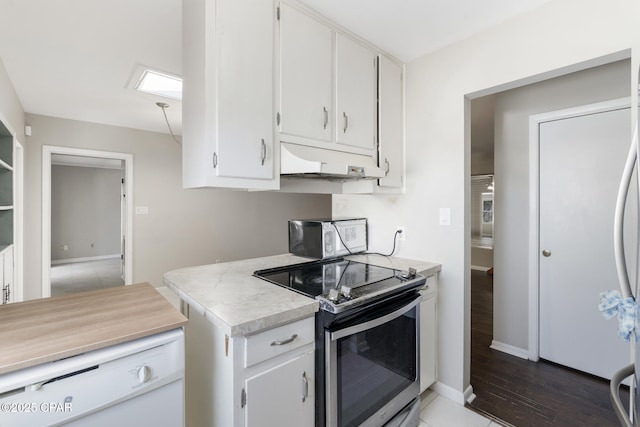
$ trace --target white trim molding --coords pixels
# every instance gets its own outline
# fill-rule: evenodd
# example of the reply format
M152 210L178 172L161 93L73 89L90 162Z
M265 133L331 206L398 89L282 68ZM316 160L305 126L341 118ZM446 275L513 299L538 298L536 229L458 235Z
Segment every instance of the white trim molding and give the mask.
M529 354L528 350L502 343L493 339L490 348L514 356L524 359L528 359Z
M111 259L119 258L122 256L119 254L114 254L110 255L97 256L89 257L85 257L66 259L52 260L50 265L58 265L72 263L96 261Z
M51 257L51 162L53 154L57 154L101 158L115 159L124 161L126 195L127 199L125 217L125 241L124 256L125 266L124 277L125 285L132 283L133 277L132 259L133 249L133 155L129 153L123 153L56 146L43 145L42 150L42 276L42 298L51 297L51 279L50 275Z
M473 392L473 389L471 385L468 386L464 392L459 391L439 381L430 386L430 389L443 396L461 405L465 405L465 403L469 403L474 400L476 396Z

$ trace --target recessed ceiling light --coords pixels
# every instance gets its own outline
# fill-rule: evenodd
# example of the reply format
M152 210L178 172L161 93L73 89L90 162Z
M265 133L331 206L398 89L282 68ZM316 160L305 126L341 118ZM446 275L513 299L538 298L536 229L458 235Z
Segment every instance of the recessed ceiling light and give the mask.
M177 100L182 100L182 79L178 77L145 68L135 86L135 89L139 91Z

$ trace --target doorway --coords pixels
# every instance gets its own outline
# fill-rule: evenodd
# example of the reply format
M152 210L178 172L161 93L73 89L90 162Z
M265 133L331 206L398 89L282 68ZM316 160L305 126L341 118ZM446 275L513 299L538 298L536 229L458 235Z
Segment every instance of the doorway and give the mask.
M87 281L101 280L100 275L111 274L116 267L118 276L122 276L125 285L132 283L132 204L128 202L132 196L133 158L132 154L81 149L65 147L43 146L42 189L43 200L42 233L43 237L42 254L42 297L52 296L52 261L63 259L83 262L82 274L76 271L82 281L82 275L88 274ZM52 242L56 241L56 250L69 251L72 247L54 239L58 236L52 236L52 169L56 163L75 164L77 168L81 166L87 169L106 168L116 168L116 173L121 179L116 188L121 189L118 224L117 230L110 232L119 234L114 244L106 253L98 254L99 238L90 239L75 246L85 246L84 251L61 255L52 250Z
M494 371L488 371L496 381L502 379L505 360L517 366L513 373L522 372L522 377L529 376L528 389L522 389L519 395L536 402L538 386L554 380L565 369L558 366L546 377L542 366L547 362L535 363L530 360L531 341L535 339L529 331L530 324L529 313L537 312L537 307L530 297L529 276L536 265L529 257L529 245L538 236L532 236L528 226L538 220L530 211L530 194L536 194L536 189L530 187L531 160L536 153L529 146L529 117L535 114L629 96L630 60L612 62L504 91L494 93L495 99L493 115L487 119L495 134L495 217L496 223L494 253L495 275L490 278L482 273L479 277L488 283L485 298L481 300L481 311L471 309L472 328L470 372L473 390L477 397L472 405L494 404L486 400L497 395L496 383L485 382L477 375L483 367L477 360L484 360ZM517 396L508 388L502 402L502 406L519 409ZM478 288L474 284L478 272L470 272L471 296ZM473 169L473 163L477 156L471 144L471 174L483 173ZM479 328L484 334L482 343L472 337ZM561 407L568 402L562 402L565 397L553 394ZM473 347L479 343L484 353L474 353ZM486 314L478 323L476 314ZM589 385L598 380L589 376ZM597 299L592 306L597 313ZM471 98L471 108L477 98ZM549 395L548 389L541 396ZM470 195L467 203L470 211ZM608 392L604 384L604 396ZM470 140L474 137L472 127ZM521 407L526 410L526 401ZM473 115L469 119L473 123Z

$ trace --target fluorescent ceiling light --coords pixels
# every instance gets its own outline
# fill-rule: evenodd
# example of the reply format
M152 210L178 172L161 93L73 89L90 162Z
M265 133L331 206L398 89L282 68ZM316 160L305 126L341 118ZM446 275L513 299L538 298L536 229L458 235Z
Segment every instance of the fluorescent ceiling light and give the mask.
M182 79L178 77L148 69L145 69L134 88L139 91L156 95L182 101Z

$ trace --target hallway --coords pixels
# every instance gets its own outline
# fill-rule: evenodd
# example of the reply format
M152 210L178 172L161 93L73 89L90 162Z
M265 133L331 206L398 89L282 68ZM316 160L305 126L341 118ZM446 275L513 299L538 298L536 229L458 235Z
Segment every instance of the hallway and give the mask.
M508 425L519 426L620 426L613 411L609 396L609 381L541 360L537 363L506 354L489 348L493 335L493 278L480 271L471 270L471 382L476 398L468 407ZM628 392L623 392L623 402L628 402Z

